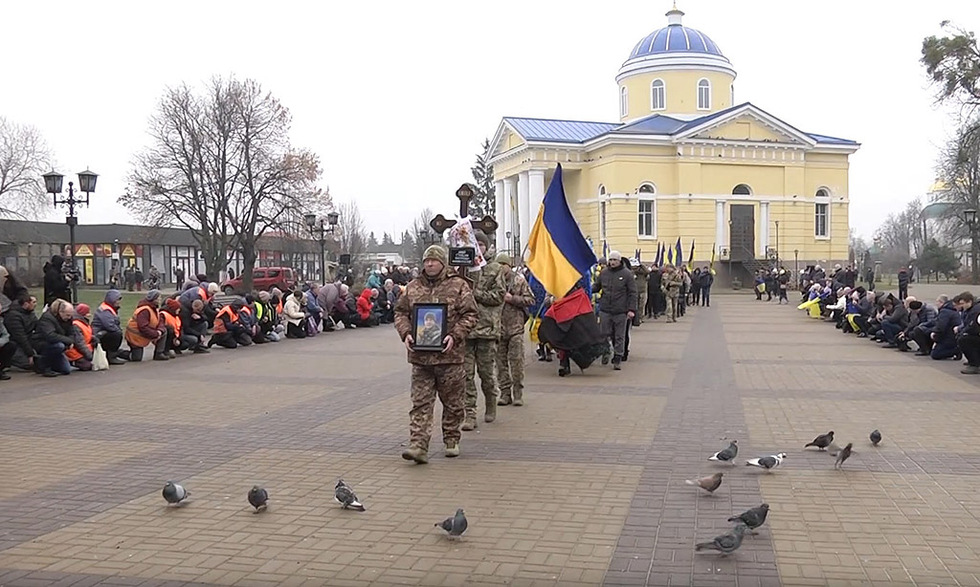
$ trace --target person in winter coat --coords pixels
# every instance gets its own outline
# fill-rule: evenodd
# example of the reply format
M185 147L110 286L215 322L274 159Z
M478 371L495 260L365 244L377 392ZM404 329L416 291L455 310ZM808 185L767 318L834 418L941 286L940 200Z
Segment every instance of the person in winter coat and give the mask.
M356 304L357 320L356 325L360 327L368 327L378 325L377 315L373 311L373 298L372 289L365 288L357 299Z
M908 289L910 281L910 277L908 269L904 267L898 271L898 283L899 299L904 300L908 295Z
M27 294L28 290L15 275L11 274L4 266L0 266L0 316L7 312L15 300L16 300L23 294Z
M49 307L38 320L36 328L32 337L32 345L40 360L40 373L46 377L55 377L60 374L68 376L71 372L71 366L65 352L75 346L74 326L72 321L74 314L74 308L71 303L61 299L55 299Z
M497 369L500 394L498 405L504 406L511 405L520 406L524 405L524 378L525 364L524 341L524 327L529 315L528 308L535 303L535 298L525 278L512 268L513 262L510 256L500 252L496 259L504 274L506 290L501 318L501 331L497 346Z
M150 345L154 345L154 353L153 360L162 361L168 360L167 349L168 345L166 323L159 315L159 306L160 294L159 290L150 290L142 300L138 303L133 315L128 322L125 332L125 337L130 349L131 362L141 362L144 354L144 349Z
M609 338L613 351L613 369L619 370L625 348L626 324L631 321L637 310L638 298L635 281L622 263L622 255L617 251L611 251L608 257L608 266L601 272L593 289L601 293L599 304L600 312L599 317L603 335ZM608 356L603 358L603 364L608 364Z
M307 305L307 311L311 317L315 322L318 329L324 315L324 311L319 304L318 298L320 290L320 286L314 283L305 293Z
M897 338L899 333L903 331L908 327L909 319L909 314L906 305L901 301L896 302L893 298L889 296L884 300L883 305L886 314L883 320L882 320L878 338L886 342L886 348L897 348Z
M208 349L215 345L230 349L234 349L240 346L249 346L253 344L245 302L242 298L235 298L231 303L224 306L218 311L215 318L213 335L207 344Z
M662 268L654 266L651 269L648 279L648 287L647 306L645 310L647 317L657 318L665 312L666 302L662 287L662 279L663 275Z
M305 295L299 288L284 301L282 316L286 323L286 338L306 338L307 335L305 327L306 314L302 311L302 301Z
M94 334L89 319L91 309L87 304L81 303L76 306L72 322L74 327L74 345L65 351L65 355L72 365L83 371L92 371L95 346L100 342Z
M32 339L35 332L38 319L35 313L37 298L26 293L24 293L14 301L9 309L4 315L3 320L10 337L10 343L16 346L12 359L13 366L23 370L34 370L40 374L40 361L36 359L37 353L32 343Z
M118 315L122 297L121 291L111 289L106 292L104 300L95 311L91 324L95 336L100 342L110 365L120 365L125 363L129 356L129 351L120 351L123 338L123 332Z
M962 354L967 360L967 365L960 372L964 374L980 374L980 306L970 292L963 292L955 299L963 315L962 326L957 328L958 346Z
M319 292L317 295L317 302L322 311L322 327L324 332L336 329L336 322L333 317L336 304L340 294L340 284L339 280L337 282L325 284L319 288Z
M710 307L710 293L714 280L714 276L709 267L704 267L701 272L699 277L700 287L700 302L702 306Z
M48 306L57 299L62 299L67 301L71 299L70 282L63 270L65 261L64 257L58 255L54 255L49 262L44 265L44 303Z
M952 300L947 300L940 306L938 316L929 334L929 338L934 342L930 353L931 359L938 360L953 358L958 358L960 354L956 338L956 331L961 324L961 317Z
M2 319L0 319L0 380L9 380L10 376L6 372L13 364L13 357L17 350L17 346L12 341L9 333Z

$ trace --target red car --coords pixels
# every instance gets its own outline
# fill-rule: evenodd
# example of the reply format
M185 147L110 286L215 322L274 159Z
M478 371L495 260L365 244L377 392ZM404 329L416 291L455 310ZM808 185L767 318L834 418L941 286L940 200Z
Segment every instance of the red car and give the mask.
M296 287L296 276L292 268L286 267L262 267L253 269L253 289L258 290L270 290L276 287L285 293ZM246 293L241 274L233 279L224 281L221 285L222 292L229 295Z

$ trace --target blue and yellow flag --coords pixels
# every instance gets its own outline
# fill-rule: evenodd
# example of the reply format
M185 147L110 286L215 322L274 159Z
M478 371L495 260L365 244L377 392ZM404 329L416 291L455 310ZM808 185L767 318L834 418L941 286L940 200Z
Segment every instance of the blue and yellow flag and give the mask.
M675 246L675 253L674 258L678 267L682 266L684 262L683 250L682 249L681 239L682 238L678 237Z
M671 247L665 245L666 249L666 263L674 266L674 249Z
M688 259L687 264L688 271L693 271L693 261L695 249L695 239L692 239L692 242Z
M592 266L596 264L597 260L592 250L583 236L568 206L563 188L561 164L559 164L539 210L528 241L529 255L527 266L548 292L560 298L566 295L584 275L588 275Z

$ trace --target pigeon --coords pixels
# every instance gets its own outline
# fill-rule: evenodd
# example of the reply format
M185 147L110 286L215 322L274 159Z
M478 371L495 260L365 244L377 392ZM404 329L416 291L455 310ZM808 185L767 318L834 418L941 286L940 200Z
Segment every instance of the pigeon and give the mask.
M446 519L440 523L433 524L436 527L440 527L446 531L447 531L449 537L460 537L466 530L468 526L467 520L464 514L464 509L458 508L454 516Z
M804 448L810 447L812 446L816 447L820 450L824 450L833 442L834 434L835 432L831 431L826 434L817 436L813 441L805 445Z
M781 465L781 461L787 457L786 453L778 453L778 454L750 459L746 461L746 465L751 466L759 467L767 470L771 470Z
M163 489L162 494L165 500L170 504L179 504L191 494L182 486L173 481L168 481Z
M837 455L837 459L835 463L835 469L839 468L842 469L843 463L851 456L852 452L852 443L848 443Z
M763 525L767 517L769 510L769 504L764 503L759 506L745 511L737 516L730 517L727 521L732 522L739 522L746 525L748 528L753 530Z
M699 543L695 545L695 551L708 550L716 550L720 552L724 555L730 554L739 548L741 545L746 526L739 522L730 532L715 537L711 542Z
M693 480L685 480L686 484L700 487L710 493L713 493L721 485L723 474L719 472L709 476Z
M341 478L336 485L335 490L335 500L342 505L343 509L350 509L362 512L367 510L358 500L352 488L343 481Z
M255 510L253 513L258 513L265 510L267 507L268 497L269 499L268 493L265 489L258 486L253 486L249 491L247 495L248 501Z
M737 440L732 440L729 446L721 451L718 452L707 459L711 461L730 462L734 467L735 463L734 460L738 452Z
M870 433L870 439L873 446L877 446L881 442L882 438L881 434L879 430L876 429Z

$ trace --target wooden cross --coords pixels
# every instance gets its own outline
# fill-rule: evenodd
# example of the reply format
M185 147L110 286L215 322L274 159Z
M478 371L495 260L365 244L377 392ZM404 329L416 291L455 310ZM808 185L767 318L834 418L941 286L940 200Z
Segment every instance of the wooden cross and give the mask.
M456 190L456 195L460 202L459 215L461 218L467 216L469 212L469 203L473 197L476 189L472 184L464 183ZM495 232L499 226L496 220L492 216L486 215L481 220L471 220L471 225L476 229L480 230L485 234L489 236ZM441 235L446 230L456 225L458 221L445 218L442 214L438 214L429 223L430 227L437 233ZM461 276L466 277L466 267L459 267L457 270Z

